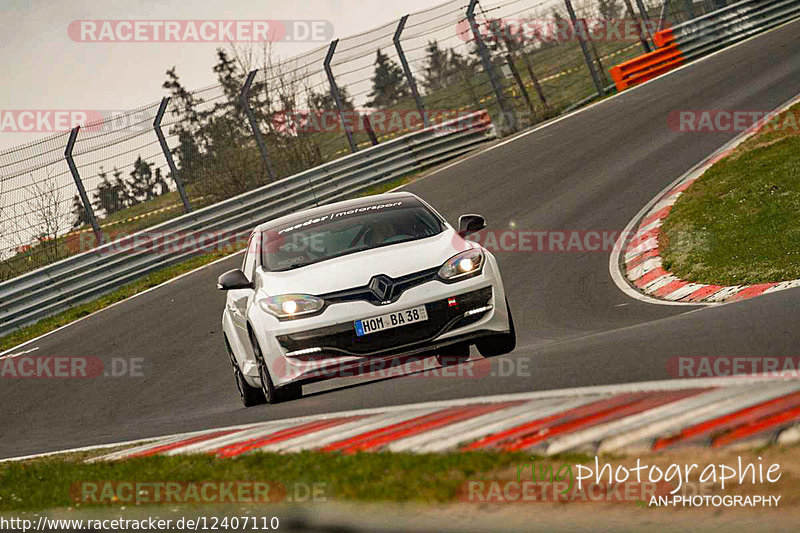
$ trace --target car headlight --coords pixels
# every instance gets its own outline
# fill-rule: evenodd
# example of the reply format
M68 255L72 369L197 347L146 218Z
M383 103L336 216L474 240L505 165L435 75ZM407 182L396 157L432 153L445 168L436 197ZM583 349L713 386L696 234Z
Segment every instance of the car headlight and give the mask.
M267 298L260 301L262 309L281 320L296 318L316 313L322 310L324 306L324 301L314 296L299 294L286 294Z
M454 256L444 263L438 272L439 277L445 281L455 281L476 275L481 272L484 264L484 254L478 249L473 249L461 253Z

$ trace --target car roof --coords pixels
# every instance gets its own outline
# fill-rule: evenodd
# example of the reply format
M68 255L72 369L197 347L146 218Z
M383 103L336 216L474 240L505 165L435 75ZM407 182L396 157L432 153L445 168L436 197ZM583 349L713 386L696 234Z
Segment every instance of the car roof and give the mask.
M264 231L277 226L288 225L296 221L314 217L318 215L323 215L335 211L347 210L405 198L420 199L415 195L408 192L392 192L387 193L363 197L337 202L325 204L312 208L293 212L278 218L268 220L255 228L258 231Z

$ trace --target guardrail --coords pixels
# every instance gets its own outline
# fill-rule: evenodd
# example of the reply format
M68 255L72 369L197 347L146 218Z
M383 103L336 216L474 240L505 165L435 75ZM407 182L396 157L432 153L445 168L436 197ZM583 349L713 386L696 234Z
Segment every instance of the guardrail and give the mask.
M274 183L168 221L123 239L65 259L0 284L0 331L1 335L99 296L156 270L212 249L219 243L198 244L189 250L175 250L170 254L166 246L157 253L151 252L155 240L171 235L180 235L183 241L216 232L232 235L250 232L253 227L267 220L315 205L344 199L375 186L462 155L480 144L497 137L487 111L479 111L375 146L286 178Z
M773 28L800 16L800 0L744 0L656 33L653 39L658 49L608 69L619 91L644 82L690 61L711 53L736 42Z

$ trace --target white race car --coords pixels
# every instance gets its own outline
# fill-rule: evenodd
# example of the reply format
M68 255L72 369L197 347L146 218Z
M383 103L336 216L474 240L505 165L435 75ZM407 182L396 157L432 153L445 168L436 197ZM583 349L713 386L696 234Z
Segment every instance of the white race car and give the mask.
M222 320L224 339L244 406L282 401L301 397L301 384L329 378L365 373L376 363L412 357L467 357L473 343L484 358L510 353L516 345L515 330L495 257L479 245L464 238L485 228L483 216L461 215L457 232L429 205L413 194L400 192L367 197L322 206L275 219L257 227L250 236L242 267L219 276L218 288L228 292Z

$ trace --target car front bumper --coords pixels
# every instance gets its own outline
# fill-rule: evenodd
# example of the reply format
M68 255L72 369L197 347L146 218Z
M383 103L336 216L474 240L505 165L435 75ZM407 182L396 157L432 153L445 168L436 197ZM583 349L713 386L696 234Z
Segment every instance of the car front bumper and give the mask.
M409 289L394 303L379 306L363 301L344 302L329 306L321 315L288 321L280 321L269 315L260 315L256 318L261 324L254 324L274 385L279 386L294 382L308 382L361 373L359 368L368 368L374 362L434 351L452 344L474 341L484 336L509 331L509 324L504 291L494 258L489 256L482 272L477 276L454 283L445 283L434 280ZM424 304L428 313L428 320L373 333L359 337L355 332L354 321L413 308ZM246 364L243 369L246 378L254 384L258 384L258 372L255 364Z

